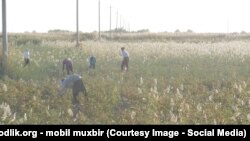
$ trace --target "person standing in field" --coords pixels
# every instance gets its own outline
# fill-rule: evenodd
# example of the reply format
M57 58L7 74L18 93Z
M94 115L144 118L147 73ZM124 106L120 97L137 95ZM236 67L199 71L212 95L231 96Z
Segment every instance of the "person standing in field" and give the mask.
M69 58L65 58L63 61L63 72L65 67L67 71L68 76L70 73L70 72L73 73L73 63L71 59Z
M97 58L93 55L92 54L89 58L89 68L91 69L95 69L96 59Z
M23 55L24 59L24 67L30 63L30 54L29 49L26 48L24 51Z
M122 47L121 50L121 54L123 57L123 59L121 65L121 70L124 71L122 70L127 70L128 71L129 66L128 68L129 59L129 55L128 51L125 50L125 47Z

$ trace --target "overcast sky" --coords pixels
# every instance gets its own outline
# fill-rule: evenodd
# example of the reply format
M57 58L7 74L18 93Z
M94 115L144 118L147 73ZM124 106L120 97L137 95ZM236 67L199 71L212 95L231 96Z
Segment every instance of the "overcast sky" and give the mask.
M196 32L238 32L245 31L250 32L250 0L101 0L101 30L109 30L109 6L112 5L112 28L123 26L127 29L133 30L148 29L153 32L160 32L164 31L173 32L177 29L184 31L190 29ZM58 29L76 31L76 0L7 0L7 32L22 32L29 31L46 32L52 29ZM85 32L98 31L98 0L79 0L79 30Z

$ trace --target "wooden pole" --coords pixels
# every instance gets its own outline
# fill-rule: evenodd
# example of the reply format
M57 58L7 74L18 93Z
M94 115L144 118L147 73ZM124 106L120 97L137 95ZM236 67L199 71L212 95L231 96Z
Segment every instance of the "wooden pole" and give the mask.
M6 16L6 0L2 0L2 47L3 45L2 52L2 63L3 71L3 75L6 75L7 71L8 63L8 53L7 38L7 31Z
M110 39L111 41L112 31L112 8L110 4L110 33L109 37L110 35Z
M98 22L99 36L99 41L101 38L101 34L100 31L101 33L100 29L101 31L100 27L100 21L101 23L100 15L101 17L100 13L101 15L100 8L100 0L99 0L98 5Z
M78 5L79 7L78 3L79 5L78 0L76 2L76 23L77 37L77 42L76 47L79 47L79 12L78 14L79 10Z

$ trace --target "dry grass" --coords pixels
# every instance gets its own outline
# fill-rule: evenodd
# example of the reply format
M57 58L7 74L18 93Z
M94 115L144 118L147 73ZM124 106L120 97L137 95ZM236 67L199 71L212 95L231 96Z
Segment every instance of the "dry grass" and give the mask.
M249 112L250 102L249 72L250 50L249 41L238 40L229 42L187 42L163 41L117 42L103 41L99 42L93 41L87 41L81 42L81 48L75 48L75 43L68 40L56 40L57 36L53 35L53 40L44 40L52 35L44 36L44 38L28 37L27 42L19 43L15 42L20 38L10 41L8 77L0 80L0 122L3 124L249 124L250 120ZM82 95L79 98L82 104L77 107L71 103L72 96L70 91L63 97L57 97L57 92L60 79L66 75L62 71L62 59L66 57L71 57L74 63L75 72L82 75L89 94L87 98ZM129 72L125 73L120 71L121 56L119 56L119 50L124 45L130 54L130 67ZM31 65L27 67L23 68L22 52L25 48L29 48L31 52ZM97 67L95 71L90 71L87 66L87 57L93 53L97 58ZM75 118L73 114L78 111Z

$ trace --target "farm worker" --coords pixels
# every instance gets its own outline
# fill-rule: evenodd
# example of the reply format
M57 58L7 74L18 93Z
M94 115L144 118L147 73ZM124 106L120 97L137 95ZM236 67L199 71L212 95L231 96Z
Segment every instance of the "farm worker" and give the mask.
M71 71L73 74L73 64L71 59L69 58L65 58L63 61L63 72L65 67L66 67L67 73L69 75Z
M128 70L129 56L128 50L127 52L125 49L125 47L122 47L121 50L121 54L123 57L123 59L121 65L121 70L123 71L124 70Z
M87 96L87 94L86 89L83 83L82 77L80 75L76 74L70 74L72 75L67 75L66 78L65 78L61 80L61 84L58 95L61 96L62 96L67 93L68 88L72 88L73 99L73 103L79 103L78 99L77 101L77 97L79 93L80 92L81 92Z
M24 59L24 67L30 63L30 54L29 49L26 48L24 51L23 55Z
M96 59L97 58L93 55L92 54L89 58L89 68L91 69L95 69Z

